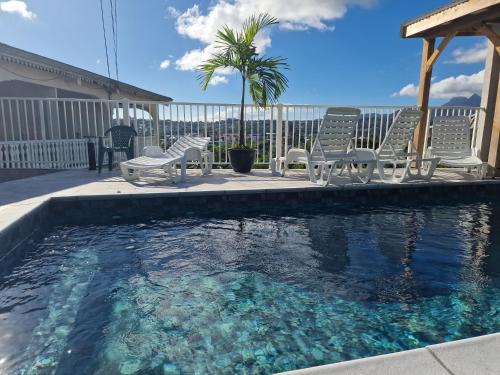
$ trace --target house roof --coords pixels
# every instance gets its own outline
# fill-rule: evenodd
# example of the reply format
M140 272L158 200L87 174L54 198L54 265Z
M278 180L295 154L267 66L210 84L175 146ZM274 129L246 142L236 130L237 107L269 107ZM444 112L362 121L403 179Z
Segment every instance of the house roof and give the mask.
M500 0L455 0L448 4L438 8L406 22L401 25L401 37L406 38L413 38L417 37L432 38L446 36L451 30L457 31L457 35L477 35L477 28L486 23L492 23L500 21Z
M0 42L0 61L5 61L22 65L27 66L31 68L53 73L66 77L77 79L92 84L100 86L106 90L110 90L113 92L119 92L123 94L130 94L142 98L143 100L160 101L172 101L172 98L146 90L142 89L138 87L97 74L68 64L17 48L11 46Z

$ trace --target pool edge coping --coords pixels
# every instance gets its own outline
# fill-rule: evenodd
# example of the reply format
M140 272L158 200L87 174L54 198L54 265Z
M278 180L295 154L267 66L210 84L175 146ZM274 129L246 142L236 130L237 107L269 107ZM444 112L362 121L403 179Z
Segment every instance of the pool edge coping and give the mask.
M385 354L301 369L276 373L276 375L349 375L353 374L360 375L400 375L402 370L406 375L423 374L464 375L475 374L492 375L500 364L500 359L497 354L500 347L500 333L493 333L465 339L456 340L430 345L420 348ZM419 365L418 368L409 366ZM478 350L486 348L487 350Z

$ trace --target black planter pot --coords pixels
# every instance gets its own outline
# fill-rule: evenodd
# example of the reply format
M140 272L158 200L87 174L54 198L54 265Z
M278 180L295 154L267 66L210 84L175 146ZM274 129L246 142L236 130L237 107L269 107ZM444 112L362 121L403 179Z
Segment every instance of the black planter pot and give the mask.
M254 162L255 156L255 150L251 149L230 149L229 154L231 165L235 172L244 173L249 173L251 170Z

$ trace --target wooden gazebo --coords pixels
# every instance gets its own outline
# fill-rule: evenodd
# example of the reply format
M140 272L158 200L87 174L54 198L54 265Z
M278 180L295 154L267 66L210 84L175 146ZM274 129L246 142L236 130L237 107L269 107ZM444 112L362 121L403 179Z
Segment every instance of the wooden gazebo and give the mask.
M499 88L500 52L500 0L457 0L447 5L416 18L401 25L401 38L423 38L423 45L418 96L418 106L427 114L428 109L432 70L434 64L447 45L454 37L473 36L486 36L489 40L488 54L485 69L481 106L486 109L481 114L475 145L482 160L488 162L490 176L500 176L500 92ZM426 129L426 115L422 120L415 133L414 142L419 153L423 152ZM442 38L440 42L436 48L436 38Z

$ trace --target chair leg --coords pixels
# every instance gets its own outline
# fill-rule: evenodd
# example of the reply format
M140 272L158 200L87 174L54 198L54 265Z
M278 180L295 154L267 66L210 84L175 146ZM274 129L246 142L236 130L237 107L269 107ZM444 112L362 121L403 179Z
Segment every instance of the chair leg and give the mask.
M98 157L98 171L99 175L101 173L102 167L104 156L104 150L100 149L99 148Z
M185 159L182 159L181 162L181 173L180 180L181 182L185 181L186 176L187 162Z
M122 177L127 181L139 180L140 178L140 170L136 169L131 169L124 165L120 165L120 168L122 173Z
M317 182L316 179L314 168L314 165L310 162L306 164L306 168L308 172L310 180L310 182L315 183Z
M376 160L368 160L370 161L358 162L356 168L353 163L347 163L346 166L349 176L352 182L360 182L364 184L369 183L372 177L374 169L376 166ZM363 164L366 164L366 169L363 168ZM353 173L353 169L357 170Z
M287 159L286 158L283 160L279 160L278 163L278 170L279 170L282 177L284 177L286 172L289 168L289 163Z
M133 142L130 147L128 149L126 153L127 157L127 160L133 159L134 157L134 151Z
M384 167L384 163L379 161L377 161L377 167L380 180L385 181L386 179L386 177Z
M114 154L112 150L111 150L109 151L108 152L108 170L110 171L112 170L113 162L113 154Z
M164 172L168 174L168 180L173 183L177 182L177 173L176 164L174 163L169 163L163 167L164 171Z

